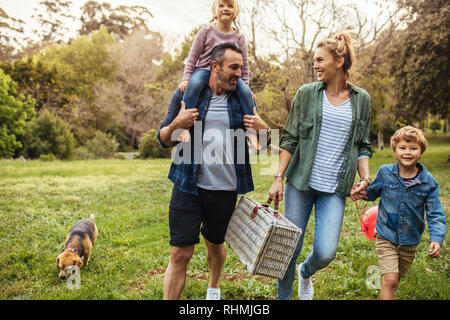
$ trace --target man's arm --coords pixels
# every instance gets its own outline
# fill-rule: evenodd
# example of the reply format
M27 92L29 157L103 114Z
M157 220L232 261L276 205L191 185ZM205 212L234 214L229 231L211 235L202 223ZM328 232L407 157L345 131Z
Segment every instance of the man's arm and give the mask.
M168 147L172 147L178 143L178 141L172 141L172 134L178 129L186 129L190 128L198 117L198 112L197 108L190 109L186 110L184 103L182 100L182 96L181 91L177 90L172 98L170 105L169 110L157 134L157 138L162 147L166 148Z

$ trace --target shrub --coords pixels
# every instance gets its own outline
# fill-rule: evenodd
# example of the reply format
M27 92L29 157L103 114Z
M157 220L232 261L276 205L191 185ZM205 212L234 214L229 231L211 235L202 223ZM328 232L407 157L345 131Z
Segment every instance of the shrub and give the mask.
M39 158L42 161L55 161L56 159L55 155L51 154L46 155L42 154L41 154Z
M88 160L95 159L95 155L89 152L87 148L84 146L83 146L76 148L73 154L73 159L76 160Z
M129 160L129 158L123 153L116 153L113 157L114 159L121 160Z
M87 151L92 154L97 158L109 158L113 157L119 145L114 136L110 134L106 134L98 131L93 139L89 140L86 145Z
M151 158L170 158L171 154L171 148L162 148L159 143L156 137L156 130L152 129L146 134L141 138L139 145L139 152L137 157L142 159Z
M62 119L45 109L39 116L31 121L29 130L27 132L24 141L25 146L24 151L25 156L31 158L39 158L41 154L45 155L52 154L58 158L63 159L67 159L71 157L73 153L75 145L75 139L68 124Z

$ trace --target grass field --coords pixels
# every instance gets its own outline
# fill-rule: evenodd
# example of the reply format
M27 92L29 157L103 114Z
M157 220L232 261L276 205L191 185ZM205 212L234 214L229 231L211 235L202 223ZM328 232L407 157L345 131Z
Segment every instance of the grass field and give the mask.
M169 256L168 205L173 184L167 179L170 159L152 160L109 160L62 162L20 161L0 160L0 299L162 299L163 275ZM346 212L336 259L326 268L313 275L315 299L331 300L340 299L377 299L378 289L369 289L366 283L368 266L378 264L374 244L361 234L354 203L347 198ZM415 260L406 279L401 281L397 294L398 299L435 299L448 300L450 296L449 236L445 240L442 256L438 259L427 258L428 232L426 228ZM79 289L71 289L57 277L56 258L63 248L63 243L70 228L77 220L88 217L93 212L100 234L88 267L81 270L81 284ZM276 299L276 282L272 279L249 275L229 248L221 287L223 299ZM443 140L432 141L422 161L440 184L440 195L449 225L450 194L450 165L446 163L450 142ZM205 246L201 240L189 265L188 277L182 299L204 299L208 280ZM247 194L251 198L265 202L274 171L261 164L253 164L253 172L256 191ZM380 165L393 162L391 150L376 152L370 164L372 177ZM300 260L305 259L312 246L314 219L310 219ZM297 280L293 288L296 293Z

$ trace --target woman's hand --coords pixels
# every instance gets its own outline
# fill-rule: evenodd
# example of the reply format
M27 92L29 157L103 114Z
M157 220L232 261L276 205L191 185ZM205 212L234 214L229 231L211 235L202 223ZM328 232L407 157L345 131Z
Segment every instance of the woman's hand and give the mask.
M367 199L366 193L365 192L368 186L368 182L367 181L363 181L354 185L350 192L350 197L355 201L362 199Z
M178 86L179 89L183 92L185 92L186 89L189 81L187 80L185 80L181 82Z
M269 198L273 200L274 199L278 197L278 201L282 201L283 199L283 184L282 179L281 177L277 177L273 183L269 191Z

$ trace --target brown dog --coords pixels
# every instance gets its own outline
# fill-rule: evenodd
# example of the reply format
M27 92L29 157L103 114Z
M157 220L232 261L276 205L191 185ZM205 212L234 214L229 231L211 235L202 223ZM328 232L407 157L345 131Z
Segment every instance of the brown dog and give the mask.
M71 228L65 241L64 250L57 258L57 269L60 271L59 278L63 280L68 276L67 269L70 266L75 265L80 268L84 265L88 265L89 260L92 247L95 243L97 237L98 231L97 227L94 222L94 215L91 214L90 218L80 220ZM84 257L83 262L81 261L81 257Z

